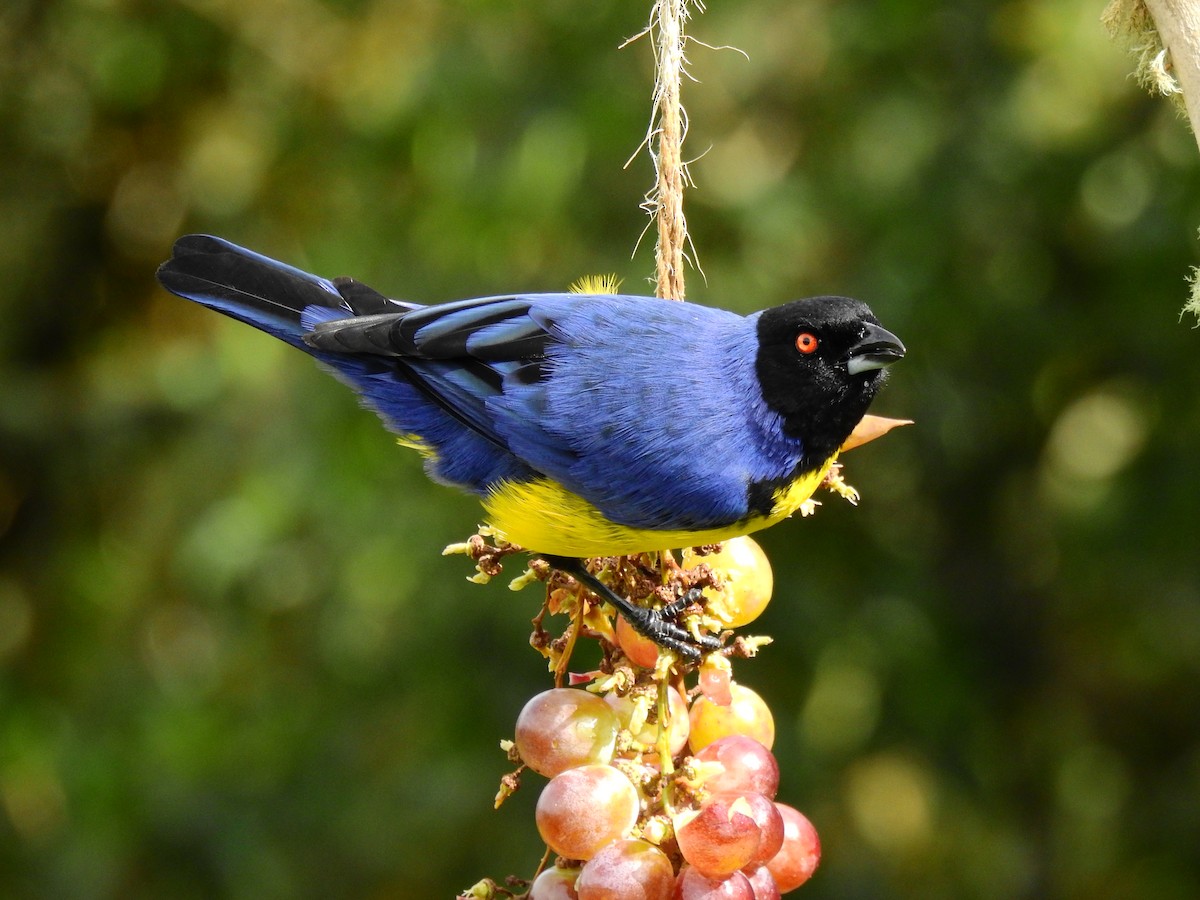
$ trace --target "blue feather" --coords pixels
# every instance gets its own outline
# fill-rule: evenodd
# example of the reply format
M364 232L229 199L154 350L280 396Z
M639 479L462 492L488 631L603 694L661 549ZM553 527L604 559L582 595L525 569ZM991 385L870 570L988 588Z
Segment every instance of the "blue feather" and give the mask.
M556 339L548 351L549 376L537 385L507 391L491 403L499 430L513 452L572 491L588 498L610 521L641 528L709 528L747 515L747 484L756 479L773 478L794 468L802 454L802 443L781 433L777 415L765 408L755 374L755 319L705 307L638 297L615 296L582 300L572 295L539 298L534 312L554 318ZM647 490L647 485L670 486L664 490Z

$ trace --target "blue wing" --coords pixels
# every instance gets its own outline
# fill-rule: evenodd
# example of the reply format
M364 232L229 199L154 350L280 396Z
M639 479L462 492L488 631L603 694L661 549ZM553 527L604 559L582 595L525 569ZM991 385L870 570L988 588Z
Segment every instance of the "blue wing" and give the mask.
M534 301L529 297L509 296L462 301L423 308L411 312L342 319L318 323L304 341L315 350L341 354L367 355L386 361L398 377L415 386L453 418L507 451L511 449L495 418L493 403L513 387L539 381L544 375L546 352L554 337L531 313Z
M700 529L728 524L748 515L750 485L787 476L800 461L800 443L782 436L775 414L765 407L754 371L756 344L754 319L689 304L620 295L537 294L487 298L440 305L368 321L357 319L320 324L307 339L310 345L329 351L388 354L402 373L455 418L511 453L533 472L546 475L588 500L614 522L639 528Z

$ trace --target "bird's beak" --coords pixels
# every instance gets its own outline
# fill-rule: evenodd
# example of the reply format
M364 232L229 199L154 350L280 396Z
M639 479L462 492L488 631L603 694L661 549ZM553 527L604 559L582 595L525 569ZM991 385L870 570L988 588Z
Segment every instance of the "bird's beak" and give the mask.
M846 361L847 369L850 375L855 375L872 370L885 368L903 357L906 352L904 345L895 335L878 325L867 323L864 327L864 331L858 342L850 348Z

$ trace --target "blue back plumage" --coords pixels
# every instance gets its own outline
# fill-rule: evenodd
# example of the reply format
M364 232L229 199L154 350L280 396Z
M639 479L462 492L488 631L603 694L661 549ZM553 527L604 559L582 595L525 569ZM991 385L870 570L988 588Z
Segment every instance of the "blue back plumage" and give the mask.
M589 501L614 523L649 529L702 529L736 521L748 514L748 485L787 476L800 460L802 446L782 433L777 415L766 407L755 373L756 319L692 304L620 295L541 294L494 297L424 307L391 300L352 280L320 278L216 238L195 235L182 238L158 277L168 289L252 325L310 353L354 387L395 432L418 439L428 453L427 469L435 479L484 495L499 482L548 477Z
M555 340L548 349L548 377L531 385L513 385L491 403L498 429L514 452L594 504L612 521L644 528L700 529L737 520L747 514L747 486L754 481L776 478L794 468L800 457L800 443L782 436L775 414L765 407L755 374L755 319L701 306L642 297L562 295L537 299L531 315L549 320Z

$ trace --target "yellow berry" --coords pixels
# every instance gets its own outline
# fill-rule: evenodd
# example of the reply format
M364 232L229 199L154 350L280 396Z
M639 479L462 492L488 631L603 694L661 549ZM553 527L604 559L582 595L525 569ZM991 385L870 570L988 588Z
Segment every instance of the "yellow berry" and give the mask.
M691 550L685 550L682 555L682 565L689 569L700 563L708 565L723 583L723 590L705 589L706 610L728 627L737 628L754 620L763 612L770 600L773 588L773 577L769 561L760 546L749 536L740 536L725 542L719 552L700 557Z

